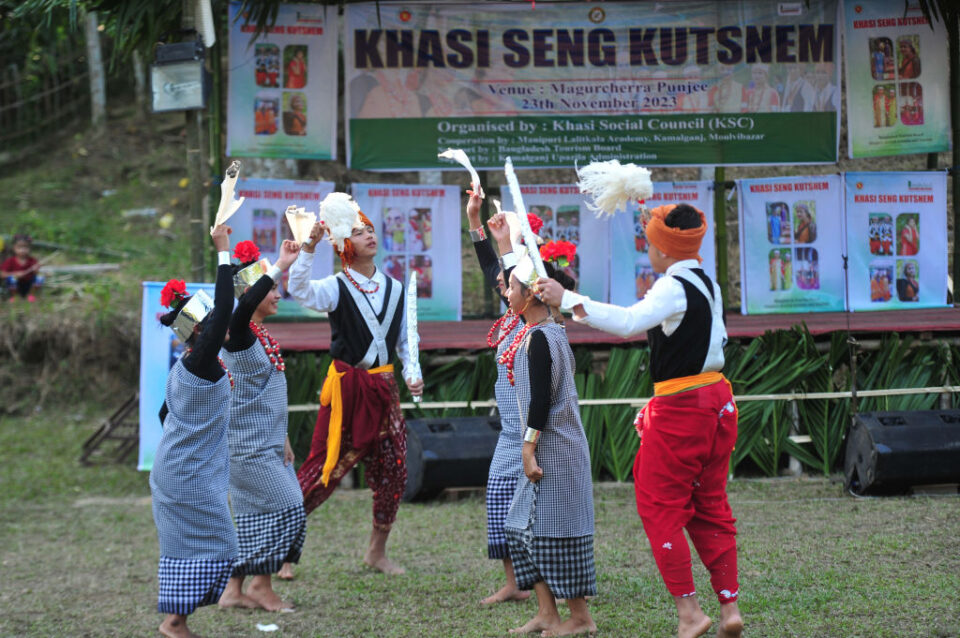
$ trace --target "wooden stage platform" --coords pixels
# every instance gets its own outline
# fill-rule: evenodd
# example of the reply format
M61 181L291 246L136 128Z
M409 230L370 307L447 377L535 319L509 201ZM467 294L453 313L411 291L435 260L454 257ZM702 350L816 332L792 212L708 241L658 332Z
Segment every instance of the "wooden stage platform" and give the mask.
M877 334L891 331L916 333L933 332L960 332L960 308L941 308L903 311L885 311L849 313L849 325L852 331L859 334ZM769 330L786 329L803 322L814 335L846 330L848 325L848 313L799 313L791 314L745 316L737 314L727 314L728 335L732 338L758 336ZM487 347L486 336L493 320L466 320L458 322L420 322L421 350L480 350ZM269 324L270 333L279 341L283 350L294 351L322 351L330 349L330 326L324 321L278 322ZM645 339L642 335L633 339L622 339L569 320L567 326L570 343L576 345L592 344L611 346Z

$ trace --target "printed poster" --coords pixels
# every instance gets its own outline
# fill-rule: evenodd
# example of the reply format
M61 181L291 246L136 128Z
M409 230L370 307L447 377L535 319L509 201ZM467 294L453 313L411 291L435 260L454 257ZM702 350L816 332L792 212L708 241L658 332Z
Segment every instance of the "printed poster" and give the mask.
M584 205L584 198L577 186L572 184L543 184L539 185L521 185L521 193L528 212L537 215L545 222L538 235L545 241L569 241L577 246L577 254L573 263L562 269L576 281L578 291L598 301L606 301L608 294L608 277L607 256L609 252L609 236L606 222L597 219ZM500 190L504 210L516 210L508 187L504 186ZM581 250L587 250L586 256L581 257Z
M267 258L272 264L277 261L282 240L294 238L283 211L290 205L304 207L307 211L317 213L321 201L334 190L334 184L330 182L240 178L236 186L236 197L245 197L244 205L227 221L234 231L231 237L232 244L248 239L253 241L261 251L261 258ZM334 255L332 247L326 240L317 243L313 265L313 278L320 279L334 273ZM285 289L289 271L281 275L280 288L281 292L280 313L285 317L297 316L318 317L316 312L300 307Z
M139 397L139 437L138 470L147 471L152 469L155 453L163 431L158 415L165 398L166 380L170 369L183 353L185 347L172 330L159 322L158 316L169 311L160 303L160 293L167 282L143 282L141 326ZM202 288L213 299L215 292L213 283L186 283L187 292L191 295Z
M246 157L318 159L336 159L337 114L338 22L336 9L314 4L279 4L275 23L266 33L255 39L255 24L245 25L240 12L241 4L233 1L230 5L229 68L227 146L227 157Z
M453 321L460 320L462 281L460 225L461 211L460 187L456 186L401 184L358 184L352 184L351 191L356 202L373 223L377 232L379 265L386 274L407 285L410 271L414 269L417 273L418 320L423 321Z
M629 307L641 299L661 275L654 272L649 260L649 242L645 236L637 204L632 201L627 213L617 213L610 221L608 231L611 248L609 264L610 280L610 303ZM702 268L711 278L716 279L716 247L714 227L714 216L713 185L711 181L696 181L692 182L654 182L654 194L644 202L650 208L668 204L687 203L703 211L707 219L707 231L703 239L700 255L703 259Z
M794 177L739 180L741 268L741 310L743 314L787 313L841 311L845 310L843 254L843 210L840 177L835 175Z
M848 129L848 150L850 158L947 151L950 146L949 81L948 38L943 22L930 23L923 14L919 2L899 0L844 0L844 15Z
M939 307L946 306L948 265L947 233L946 172L874 172L870 173L846 173L845 180L847 249L849 253L849 297L851 310L882 310Z
M655 3L542 3L533 10L528 2L427 4L386 2L349 3L344 6L345 103L348 165L360 170L452 169L436 155L448 148L463 148L478 168L500 168L509 155L518 167L563 167L611 157L647 165L707 165L833 163L837 159L840 104L838 1L832 0L781 2L739 0L727 2L694 1Z

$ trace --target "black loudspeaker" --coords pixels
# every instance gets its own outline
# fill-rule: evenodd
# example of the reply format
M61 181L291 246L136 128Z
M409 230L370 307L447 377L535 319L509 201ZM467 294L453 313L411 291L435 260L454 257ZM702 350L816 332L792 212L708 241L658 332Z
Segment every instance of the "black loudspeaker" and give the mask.
M907 492L911 486L950 483L960 483L960 410L929 410L931 411L869 412L857 414L847 436L845 463L846 488L855 494L894 494Z
M407 481L403 497L407 501L432 498L447 487L482 487L486 485L489 466L495 450L501 426L498 417L463 417L455 418L416 419L407 421Z

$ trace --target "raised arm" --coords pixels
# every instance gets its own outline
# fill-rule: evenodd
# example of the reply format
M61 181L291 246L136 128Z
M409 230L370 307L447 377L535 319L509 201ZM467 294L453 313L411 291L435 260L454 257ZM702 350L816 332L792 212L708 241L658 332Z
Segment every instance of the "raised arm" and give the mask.
M314 224L309 240L301 245L291 242L285 241L281 248L281 260L284 256L284 250L295 258L290 269L290 273L287 284L288 293L302 306L323 312L329 312L335 309L339 300L339 288L336 278L332 276L319 280L310 280L312 271L315 247L323 231L319 222Z
M628 307L620 306L593 301L589 297L563 289L561 285L552 279L539 279L536 284L539 289L542 300L549 305L558 305L562 310L572 311L575 320L624 338L634 336L653 328L672 316L684 313L686 309L686 298L681 284L672 277L666 276L657 280L642 300Z
M502 300L506 301L500 293L500 287L497 279L501 269L499 261L491 239L485 235L480 215L481 198L472 190L466 191L470 196L466 210L470 234L480 267L487 285L498 291Z
M229 331L230 338L224 345L224 349L230 352L239 352L245 350L255 343L256 339L249 325L253 315L259 305L275 285L276 279L269 274L263 274L240 298L234 311L230 322Z
M197 337L190 356L184 359L184 364L190 372L207 380L216 381L222 374L217 358L227 332L234 303L232 276L232 268L230 264L229 243L230 228L224 225L219 225L211 232L218 255L218 267L215 287L214 308L204 322L203 330Z

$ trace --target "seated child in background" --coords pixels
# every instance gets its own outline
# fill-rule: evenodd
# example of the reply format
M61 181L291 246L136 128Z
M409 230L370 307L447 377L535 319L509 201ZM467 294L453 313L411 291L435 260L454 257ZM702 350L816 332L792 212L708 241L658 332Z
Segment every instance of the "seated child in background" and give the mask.
M9 301L14 302L18 295L32 302L37 301L34 293L42 283L42 278L38 274L40 266L38 260L31 255L32 240L28 235L18 234L13 237L13 255L4 260L0 268L0 274L5 279L11 295Z

